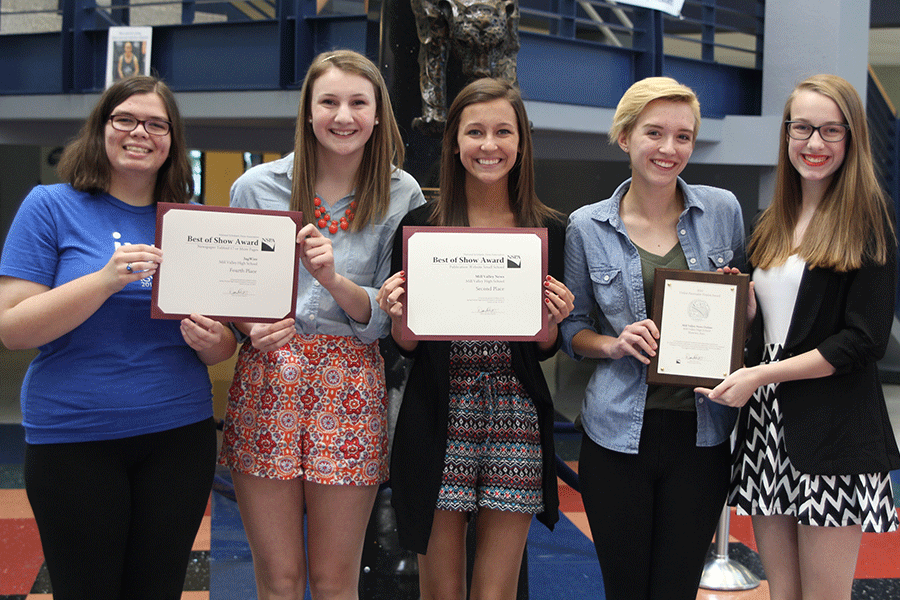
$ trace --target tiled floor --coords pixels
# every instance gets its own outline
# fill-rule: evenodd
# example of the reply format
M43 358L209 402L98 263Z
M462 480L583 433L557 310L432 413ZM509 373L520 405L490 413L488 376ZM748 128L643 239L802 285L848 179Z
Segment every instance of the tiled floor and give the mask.
M17 398L22 365L30 359L27 353L11 353L0 348L0 600L51 599L38 536L22 486L21 468L23 444ZM535 522L529 537L527 566L529 597L538 600L565 598L603 598L601 579L579 495L560 480L562 520L553 533ZM183 600L252 600L256 598L250 555L234 501L215 491L194 548L195 552ZM362 577L362 598L369 600L401 600L418 598L414 559L396 548L386 498L382 498L376 509ZM900 598L900 533L864 536L856 576L853 600L886 600ZM558 387L557 402L559 412L571 420L577 412L586 369L565 359L547 372ZM748 517L731 517L730 553L758 575L763 577ZM768 600L768 592L764 579L757 589L745 592L699 591L698 600ZM578 434L566 433L558 435L558 452L577 471ZM900 435L900 386L885 386L893 422ZM894 472L895 489L900 492L900 480ZM224 490L228 481L219 480Z

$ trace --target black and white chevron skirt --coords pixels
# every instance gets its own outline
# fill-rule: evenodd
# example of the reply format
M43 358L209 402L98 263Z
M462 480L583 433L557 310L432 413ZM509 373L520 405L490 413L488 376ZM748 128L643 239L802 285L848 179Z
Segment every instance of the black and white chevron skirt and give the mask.
M758 388L745 407L749 412L749 426L732 468L732 482L728 501L729 505L737 507L737 513L745 515L792 515L803 525L836 527L860 524L864 532L882 533L897 530L898 521L889 473L876 473L832 476L801 473L792 466L785 449L782 419L775 383ZM764 362L772 362L780 349L780 345L772 344L766 347Z

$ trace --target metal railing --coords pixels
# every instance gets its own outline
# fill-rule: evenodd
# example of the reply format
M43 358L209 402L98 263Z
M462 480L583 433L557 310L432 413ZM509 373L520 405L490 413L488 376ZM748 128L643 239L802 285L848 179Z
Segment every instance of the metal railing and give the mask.
M870 66L867 81L866 106L872 152L878 178L894 209L895 215L895 230L900 232L900 121L896 111ZM900 282L898 282L895 306L895 313L900 319Z
M900 162L898 162L898 151L900 151L900 124L896 111L874 73L870 67L868 76L867 99L867 116L870 132L870 140L877 173L884 189L896 210L900 211Z
M661 36L664 55L757 69L761 68L764 3L760 0L686 0L680 18L656 12L662 27ZM520 5L520 30L603 44L618 48L641 50L647 34L645 9L617 3L611 0L521 0Z
M213 0L80 0L75 3L80 11L94 15L99 22L114 26L143 26L186 25L206 23L276 20L280 0L235 0L231 1ZM66 0L2 0L0 4L0 35L57 32L62 30L63 16L70 1ZM358 0L359 6L363 6L363 0Z
M123 25L154 27L151 67L177 91L206 90L295 89L314 53L339 45L377 56L379 0L247 0L226 2L211 0L0 0L0 94L20 95L95 92L103 88L107 27ZM617 4L611 0L520 0L521 67L527 78L530 67L535 88L533 99L610 107L632 81L651 75L667 74L687 82L708 82L710 91L729 89L742 99L720 107L710 106L711 114L759 114L762 0L686 0L682 18L668 17L656 11ZM572 69L588 67L608 80L605 89L572 92Z

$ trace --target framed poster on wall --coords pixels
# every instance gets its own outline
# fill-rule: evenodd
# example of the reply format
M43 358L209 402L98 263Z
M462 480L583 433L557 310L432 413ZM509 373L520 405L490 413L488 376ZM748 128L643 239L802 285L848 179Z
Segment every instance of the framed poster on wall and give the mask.
M106 76L106 88L115 82L133 75L150 75L151 44L152 40L152 27L110 27L108 31L108 42Z

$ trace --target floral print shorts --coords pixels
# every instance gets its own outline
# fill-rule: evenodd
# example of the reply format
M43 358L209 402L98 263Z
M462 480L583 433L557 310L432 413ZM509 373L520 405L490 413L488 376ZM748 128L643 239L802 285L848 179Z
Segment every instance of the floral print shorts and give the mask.
M318 335L297 335L286 345L276 351L260 352L248 341L241 348L228 399L220 464L238 472L274 479L286 480L299 478L319 484L378 485L387 479L386 393L383 362L377 343L365 344L354 337Z

